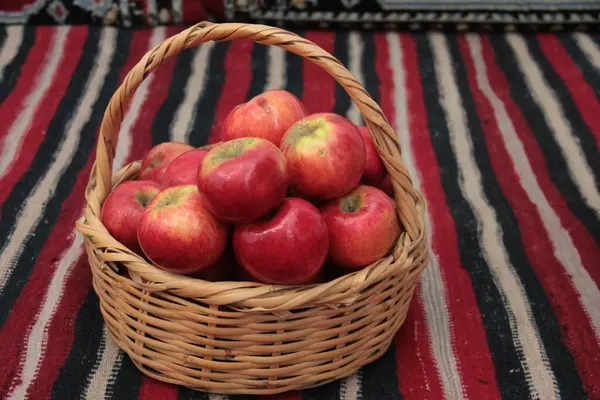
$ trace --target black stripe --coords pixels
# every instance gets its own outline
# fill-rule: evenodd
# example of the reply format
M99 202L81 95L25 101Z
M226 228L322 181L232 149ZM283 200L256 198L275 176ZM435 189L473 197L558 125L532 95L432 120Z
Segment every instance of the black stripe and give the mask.
M589 127L584 120L575 103L565 83L555 70L549 61L544 55L541 49L537 38L532 36L524 36L529 51L532 57L542 72L544 79L554 92L566 119L571 127L572 132L580 146L591 169L595 174L596 187L600 187L600 155L595 138ZM566 132L558 132L559 136Z
M99 311L99 304L98 297L94 295L88 295L79 312L75 322L74 333L75 339L66 362L60 370L58 376L53 385L51 395L51 399L64 399L82 396L88 382L87 379L89 373L97 362L97 353L101 343L103 325L104 321ZM90 292L94 291L90 288Z
M267 46L254 43L251 56L251 60L252 80L246 96L247 101L260 94L265 90L270 61L267 55Z
M36 29L34 26L23 26L23 37L19 48L13 60L8 63L3 71L2 78L0 81L0 104L2 104L15 87L21 75L21 70L26 61L29 54L35 43ZM33 79L33 77L27 77L27 79Z
M100 34L99 29L91 29L82 51L87 56L80 59L72 78L54 116L49 125L42 142L28 170L23 174L2 206L2 219L0 219L0 248L4 248L11 237L21 210L34 188L48 171L61 144L65 139L66 128L83 94L97 58ZM70 193L75 176L87 159L87 154L80 153L92 147L96 137L95 126L88 125L82 133L78 151L80 160L73 160L65 171L45 208L37 226L23 244L24 248L17 260L13 260L16 266L0 296L0 326L4 324L8 315L26 282L43 247L57 219L62 203Z
M349 33L346 31L341 31L335 33L334 48L334 57L338 59L344 66L348 66L349 60ZM351 99L347 92L336 81L335 90L335 104L334 109L332 112L345 117L350 109L351 103Z
M208 400L209 398L208 394L206 393L194 390L184 387L179 387L179 391L177 399L180 400ZM231 399L234 400L236 399Z
M54 194L48 203L43 216L43 222L35 231L35 236L28 242L34 244L40 242L39 247L47 240L58 217L61 205L71 191L74 180L84 167L92 153L96 137L96 132L110 98L118 86L120 74L126 61L132 36L131 31L123 30L118 33L115 52L112 59L98 96L92 108L90 116L80 133L81 139L73 157L67 166L55 189ZM69 355L53 388L56 398L67 398L73 393L72 387L83 387L87 382L88 376L96 362L102 331L102 318L100 314L97 297L91 289L84 303L78 313L75 328L75 339ZM94 54L98 53L97 46L101 30L97 28L90 28L90 40L96 43L92 52L88 53L84 50L84 54ZM65 100L73 101L75 107L83 92L71 99L65 95ZM57 131L53 136L59 135L66 125L54 126ZM92 70L97 56L85 61L93 64L88 68ZM24 255L34 254L32 249L25 248ZM25 269L25 258L19 266L20 271ZM74 80L79 78L77 71L74 75ZM37 154L47 154L40 150ZM54 152L47 152L51 157ZM68 123L68 118L63 120ZM82 61L88 57L82 57ZM46 139L50 133L49 129Z
M287 51L285 52L286 74L286 81L284 89L292 93L301 99L303 94L304 87L303 82L303 59L299 56L291 52ZM296 31L297 35L304 37L305 35L304 31Z
M490 36L490 41L496 55L496 62L504 72L507 77L508 85L511 97L520 109L528 124L541 150L546 161L546 166L553 184L558 188L569 208L573 213L588 230L600 246L600 222L593 209L587 205L568 171L569 171L561 149L551 133L551 130L540 108L532 99L526 88L526 84L517 63L515 55L503 36Z
M508 314L489 268L483 256L484 252L479 241L478 222L463 193L459 183L461 176L449 138L450 134L440 102L442 95L438 89L432 52L426 37L421 33L415 36L416 43L429 131L439 166L442 186L446 196L446 200L454 221L459 246L458 250L462 265L470 275L473 289L486 332L491 355L495 366L499 389L503 396L508 399L524 399L530 396L518 351L515 347L509 322Z
M195 50L187 50L180 53L177 57L173 72L171 81L169 83L169 91L167 97L158 110L154 118L152 126L152 140L154 145L170 141L170 130L177 110L184 98L187 81L191 74L192 64ZM195 51L200 51L197 48Z
M395 351L395 347L393 344L380 358L365 366L361 369L362 379L361 388L362 386L362 400L378 400L382 399L391 400L401 400L402 398L400 391L397 374L397 369Z
M375 102L379 103L380 99L380 80L376 68L377 52L375 38L373 32L364 32L360 35L363 42L363 52L361 60L361 65L363 73L362 81L367 91Z
M392 344L382 357L361 369L362 379L362 400L377 400L381 399L398 400L402 398L399 386L397 372L397 367L395 353L395 344ZM378 57L374 34L371 32L361 34L364 50L361 63L362 67L365 88L376 102L379 102L381 96L380 91L380 81L376 71L376 65Z
M361 66L363 74L361 81L369 95L379 104L379 97L380 81L376 69L376 47L375 38L373 32L363 32L360 37L363 42L363 53L361 57ZM361 113L361 125L364 125L364 120Z
M215 43L212 49L206 74L206 80L203 92L196 105L196 113L192 129L189 140L190 144L196 147L205 145L208 141L212 128L217 105L222 92L226 74L225 67L225 60L230 46L230 42Z
M557 36L562 43L566 51L570 56L573 61L582 73L583 77L587 81L591 88L595 93L597 99L600 99L600 72L590 61L588 57L579 46L570 34L558 34Z
M135 365L127 354L123 352L123 357L122 362L116 376L114 384L112 389L115 399L124 400L136 400L139 396L139 392L144 376L140 370Z
M466 71L460 52L458 41L456 37L448 36L448 42L458 87L462 100L473 145L473 154L481 175L481 184L486 197L493 208L502 232L502 240L507 251L510 262L514 267L529 302L532 306L531 310L550 365L554 373L562 398L585 399L585 392L576 368L574 359L563 341L560 328L547 295L530 262L523 246L522 236L515 213L510 204L502 192L490 160L482 125L478 115L472 94L470 90Z
M340 400L340 384L339 379L328 384L313 388L307 389L302 392L303 400Z

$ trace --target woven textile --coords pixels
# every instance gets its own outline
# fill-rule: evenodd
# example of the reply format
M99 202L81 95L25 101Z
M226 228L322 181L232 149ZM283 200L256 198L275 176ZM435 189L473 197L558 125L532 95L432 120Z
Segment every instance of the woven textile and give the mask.
M399 135L407 165L428 201L431 260L422 277L408 317L387 354L352 377L319 388L270 398L282 400L500 399L600 399L600 130L600 36L580 34L500 35L462 35L303 31L304 35L340 59L376 99ZM81 215L97 131L108 100L129 69L153 46L177 31L173 28L132 30L78 26L0 28L0 380L0 399L223 399L164 384L143 376L106 335L81 238L74 234L74 223ZM162 65L136 92L123 123L114 168L142 157L153 144L173 139L199 145L219 139L218 126L234 106L268 88L282 87L301 97L311 112L334 111L360 124L361 117L345 93L318 67L291 54L243 41L204 45Z
M7 0L0 4L0 23L57 24L95 24L125 26L163 25L195 23L205 19L225 20L238 22L244 20L300 26L317 27L347 25L354 27L399 28L418 29L431 26L449 26L465 29L476 27L509 29L520 28L529 29L585 26L592 29L600 20L600 0L350 0Z

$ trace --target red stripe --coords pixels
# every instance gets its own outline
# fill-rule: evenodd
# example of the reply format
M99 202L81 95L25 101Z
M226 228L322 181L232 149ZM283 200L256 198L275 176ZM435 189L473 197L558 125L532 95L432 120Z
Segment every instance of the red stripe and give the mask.
M401 35L408 103L412 151L417 169L421 172L422 190L428 201L432 235L432 247L439 260L443 260L441 272L446 288L446 300L451 325L454 353L457 359L464 392L468 398L500 398L495 375L495 367L492 360L483 323L472 287L470 277L462 266L458 251L458 246L455 226L449 210L441 183L440 171L430 139L424 102L416 48L413 38L407 35ZM398 364L406 364L410 369L410 362L405 360L406 354L398 354ZM414 379L404 381L406 385L418 385L419 377L414 375ZM429 376L427 382L435 381L436 377ZM425 371L432 376L433 372Z
M247 67L251 64L251 54L253 46L252 42L244 40L233 40L225 58L225 80L223 84L223 88L216 107L216 113L214 117L214 121L209 139L209 143L214 143L221 140L221 125L229 112L236 106L246 101L246 97L252 78L252 69Z
M29 126L23 133L21 145L13 161L4 174L0 179L0 205L4 202L16 183L30 166L37 149L44 138L45 132L51 121L65 93L71 77L81 56L82 49L88 33L87 27L72 27L67 38L62 58L58 66L57 72L52 79L52 83L40 101L40 105L35 111L35 116ZM35 79L29 78L27 79L19 79L17 86L11 95L15 95L14 100L9 96L4 103L5 107L0 108L0 121L16 121L7 115L7 109L16 114L24 107L16 101L23 101L32 88ZM41 54L30 63L37 66L44 66ZM11 128L11 124L6 124L1 128L0 135L5 136ZM40 34L36 35L36 41L41 37L51 38L53 34ZM36 76L40 71L34 73L24 71L25 76L31 77ZM33 53L38 51L31 49ZM30 65L28 68L33 69Z
M600 114L597 113L600 108L600 103L597 98L593 89L585 79L579 67L575 64L557 36L550 34L538 34L538 40L543 53L565 84L582 117L592 133L595 137L597 145L600 147Z
M183 22L188 22L196 23L205 20L210 16L204 6L205 1L189 0L182 0L182 18Z
M64 295L59 303L55 314L48 327L48 345L40 363L39 372L28 391L32 398L45 398L51 390L60 369L69 355L75 334L73 330L74 322L79 310L91 287L91 274L86 256L82 256L79 260L66 280L64 287ZM21 303L26 299L38 297L27 309L22 311L19 316L20 321L15 324L27 326L37 313L39 308L39 293L44 293L57 266L53 265L61 256L63 251L70 246L71 240L61 239L73 231L73 227L84 203L84 193L94 157L93 152L85 166L78 175L71 193L63 204L59 219L51 234L54 239L47 241L41 254L37 261L28 283L21 293L17 304ZM148 47L149 31L135 31L133 35L129 55L126 66L122 71L121 80L132 65L142 57ZM54 268L47 268L50 264Z
M405 322L395 337L396 370L398 378L398 383L403 399L408 400L418 400L427 398L436 399L445 398L435 360L430 344L429 333L420 297L415 296L409 308Z
M600 369L593 367L598 363L589 354L600 354L600 347L590 322L578 300L579 296L566 272L554 255L553 245L543 231L543 225L536 207L530 200L521 186L515 183L520 182L518 175L503 143L497 121L491 117L484 126L488 148L496 150L490 153L491 161L502 189L515 212L521 228L523 243L533 267L549 298L567 344L575 359L576 364L585 387L591 397L600 396ZM482 40L484 57L493 89L503 102L527 153L542 190L560 217L562 226L567 228L582 258L587 258L589 262L600 259L598 249L580 245L587 235L575 217L571 215L556 189L550 182L543 158L521 113L510 97L507 79L495 64L493 50L486 36ZM463 38L460 43L478 109L480 115L493 115L491 104L477 88L474 75L474 69L466 43Z
M290 391L292 392L288 392L279 394L260 396L259 396L257 400L303 400L303 397L302 392L298 391Z
M177 399L178 395L178 387L174 385L162 382L144 375L142 384L139 391L138 398L140 400L162 400Z
M2 12L18 12L22 13L26 15L30 15L31 11L26 11L38 1L36 0L16 0L11 1L3 2L2 7Z
M303 78L304 86L302 100L307 107L310 113L325 112L329 112L333 110L335 106L335 87L336 83L332 77L321 67L310 61L304 58L303 63ZM314 31L306 33L306 39L314 42L324 50L333 55L334 49L335 33L329 32Z

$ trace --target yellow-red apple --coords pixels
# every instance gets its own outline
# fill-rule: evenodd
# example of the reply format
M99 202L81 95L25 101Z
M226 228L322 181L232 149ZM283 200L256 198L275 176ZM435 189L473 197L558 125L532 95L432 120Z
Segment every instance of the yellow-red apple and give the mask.
M208 211L198 190L194 184L167 188L158 193L148 205L139 222L138 229L138 240L145 255L156 265L171 272L186 274L199 271L217 262L224 253L228 236L228 227L218 220Z
M288 187L288 175L284 156L276 146L267 140L258 138L240 138L219 144L210 150L203 160L198 176L197 186L204 197L211 212L221 220L233 223L245 223L259 218L281 204L286 195Z
M278 146L284 133L294 123L308 115L307 108L297 97L288 91L276 89L264 92L256 96L247 102L239 105L229 112L221 127L222 139L226 141L242 137L259 137L268 140Z
M176 142L164 142L153 147L147 154L143 160L140 170L140 180L152 180L162 184L163 176L170 163L181 154L196 149L192 146L184 143Z
M323 218L318 209L309 202L299 198L286 198L281 207L262 219L246 224L235 227L233 237L233 246L236 257L241 266L254 280L265 283L282 284L305 284L317 281L320 277L320 273L328 253L329 243L327 227Z
M141 254L141 249L138 243L137 234L137 226L146 206L161 190L161 186L155 182L151 181L125 181L117 186L108 196L103 204L101 214L101 221L114 238L131 250Z
M162 181L164 187L167 187L183 185L196 185L199 168L202 161L208 151L203 149L197 149L195 150L188 151L180 155L172 161L166 170L163 176Z
M336 266L352 269L358 269L366 266L386 255L394 245L400 233L400 228L396 214L394 201L380 189L366 185L360 185L346 195L338 199L332 200L322 207L321 211L328 227L330 247L329 258Z
M365 146L357 127L344 117L331 113L317 113L309 116L299 121L290 127L282 139L280 147L287 161L290 183L296 192L309 198L330 199L339 197L347 193L357 186L362 176L365 164Z

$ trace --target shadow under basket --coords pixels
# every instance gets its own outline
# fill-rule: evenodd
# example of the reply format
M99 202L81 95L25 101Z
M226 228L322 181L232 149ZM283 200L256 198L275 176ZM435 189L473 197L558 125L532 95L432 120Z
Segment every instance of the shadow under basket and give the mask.
M203 391L225 394L271 394L318 386L349 375L378 358L387 350L406 316L417 280L427 261L427 248L424 231L424 200L414 188L404 163L396 136L379 107L360 84L339 61L315 44L293 33L271 26L233 23L217 24L201 22L169 38L146 54L130 71L111 99L102 122L95 161L87 188L85 216L78 222L77 229L83 236L93 278L93 286L100 300L100 309L111 336L143 373L159 380ZM248 39L260 44L278 46L307 59L323 68L344 88L360 110L378 151L392 180L398 215L403 231L391 254L363 269L325 283L303 286L283 286L244 282L209 282L169 273L154 266L113 238L100 221L101 206L112 189L122 181L136 178L141 163L135 161L113 175L112 166L120 125L133 94L142 81L164 61L186 49L208 41Z

